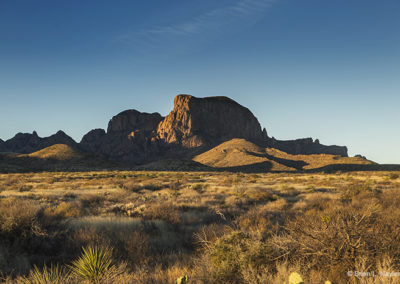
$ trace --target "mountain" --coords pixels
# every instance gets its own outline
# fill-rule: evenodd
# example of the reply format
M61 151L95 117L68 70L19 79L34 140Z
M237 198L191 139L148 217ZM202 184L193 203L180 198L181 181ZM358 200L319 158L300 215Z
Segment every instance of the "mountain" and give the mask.
M87 153L131 167L148 164L161 166L166 161L174 161L176 169L182 165L194 165L194 162L186 163L195 157L208 166L223 167L227 166L240 167L255 163L267 163L261 167L284 170L300 169L299 162L291 156L289 164L283 163L266 156L265 148L276 149L289 155L302 155L325 154L341 157L347 157L347 148L343 146L326 146L311 138L282 141L268 136L266 130L262 128L258 120L249 109L227 97L213 97L199 98L189 95L177 95L174 100L173 110L164 118L158 113L145 113L134 109L126 110L116 115L109 121L107 129L94 129L84 135L80 143L76 143L73 139L60 130L52 136L41 138L35 133L19 133L12 138L4 142L0 141L0 152L6 152L24 154L29 154L57 144L63 144L83 153ZM252 148L254 153L250 155L248 150L239 150ZM222 150L218 147L227 147Z
M156 137L156 132L157 126L163 118L157 113L144 113L134 110L129 110L120 113L112 118L109 122L107 132L102 129L96 129L89 132L84 136L79 144L81 149L88 152L93 153L112 160L129 164L141 164L147 161L154 159L160 155L159 146L159 142Z
M20 153L31 153L45 148L57 144L65 144L74 147L78 144L70 137L60 130L55 134L48 137L41 138L34 130L32 134L28 133L18 133L12 138L8 140L3 143L3 151L9 152Z
M113 117L108 124L107 132L102 129L95 129L85 135L80 143L81 149L110 159L132 165L138 165L164 159L190 159L203 152L211 149L221 143L236 138L241 138L264 147L274 147L292 154L315 154L326 153L343 156L347 156L347 148L336 146L323 146L317 140L313 142L312 138L287 141L281 141L273 138L269 138L265 129L262 130L260 123L250 110L227 97L213 97L199 98L189 95L179 95L175 97L173 109L165 118L157 113L142 113L136 110L130 110L124 111Z
M260 124L255 116L246 108L231 99L224 97L216 97L198 98L188 95L178 95L174 100L174 108L158 126L157 131L158 137L166 143L178 144L186 148L192 148L215 145L233 138L244 138L250 141L262 143L264 139Z

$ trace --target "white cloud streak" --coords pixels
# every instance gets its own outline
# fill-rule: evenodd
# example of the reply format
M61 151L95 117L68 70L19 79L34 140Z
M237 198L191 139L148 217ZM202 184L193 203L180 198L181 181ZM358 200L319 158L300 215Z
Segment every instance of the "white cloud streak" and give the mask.
M116 40L121 42L132 43L136 43L139 41L153 41L168 37L185 37L198 34L207 33L216 33L225 31L233 25L242 24L246 21L253 18L266 11L275 0L238 0L232 5L227 6L209 11L185 22L176 23L169 25L152 28L134 32L119 36Z

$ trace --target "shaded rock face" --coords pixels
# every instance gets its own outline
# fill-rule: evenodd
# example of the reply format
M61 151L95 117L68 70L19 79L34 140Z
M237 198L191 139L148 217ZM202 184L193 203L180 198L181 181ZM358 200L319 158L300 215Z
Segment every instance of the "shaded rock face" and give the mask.
M17 134L12 138L8 140L4 143L4 148L9 152L28 153L32 152L37 148L40 143L40 139L35 130L32 134L28 133L19 133Z
M142 113L136 110L128 110L122 112L115 116L111 119L108 125L107 133L128 131L130 132L138 130L144 132L150 132L156 129L158 125L163 118L159 113L151 113L153 114L146 113Z
M94 153L100 152L99 151L101 147L102 141L102 140L106 133L104 129L95 129L88 132L88 133L84 135L80 143L79 144L81 148L82 149L89 152Z
M327 154L338 155L344 157L348 157L348 151L347 147L343 146L338 146L334 145L332 146L328 146L320 144L319 140L317 138L314 142L312 138L297 139L295 140L277 140L273 138L269 138L267 141L269 146L283 151L290 154L297 155L301 154L305 155L314 154Z
M215 145L233 138L243 138L250 141L259 142L263 140L263 133L260 125L256 117L246 108L226 97L218 97L198 98L188 95L178 95L174 101L174 108L170 113L158 126L157 130L158 138L168 144L172 143L182 145L183 147L190 148Z
M48 137L46 137L42 139L42 143L39 145L41 148L45 148L56 144L64 144L72 147L76 147L77 143L72 138L62 131L60 130L55 134Z
M40 138L35 130L32 134L28 133L18 133L12 138L3 143L2 151L21 153L31 153L45 148L57 144L65 144L75 148L76 142L62 131L59 131L55 134L48 137Z
M112 160L121 162L139 164L159 154L158 141L155 137L157 126L163 118L159 113L142 113L136 110L127 110L113 117L108 124L107 134L103 129L96 129L91 131L85 135L80 143L80 148L86 151L97 154Z

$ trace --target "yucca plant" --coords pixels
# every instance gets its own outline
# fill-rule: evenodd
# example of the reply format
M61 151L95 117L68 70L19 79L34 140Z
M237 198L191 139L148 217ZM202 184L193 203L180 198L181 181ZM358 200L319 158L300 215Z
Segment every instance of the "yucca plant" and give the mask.
M55 284L68 283L69 277L69 273L65 271L64 267L60 267L57 265L55 266L51 265L50 268L45 265L44 266L41 272L38 267L35 265L33 269L32 269L27 277L22 278L19 282L19 283L28 284Z
M90 247L82 248L83 252L79 259L73 262L69 267L73 275L82 281L86 281L90 283L98 283L108 274L115 268L112 262L112 249L108 248L94 247Z

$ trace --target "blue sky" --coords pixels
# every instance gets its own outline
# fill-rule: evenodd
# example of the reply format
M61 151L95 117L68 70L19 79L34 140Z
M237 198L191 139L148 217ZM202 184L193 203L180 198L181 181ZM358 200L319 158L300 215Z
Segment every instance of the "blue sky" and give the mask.
M153 0L149 1L127 0L72 1L68 0L1 0L0 8L0 139L10 139L15 133L37 131L40 136L48 136L61 129L78 141L92 128L106 128L109 119L120 111L132 108L148 112L159 112L164 116L171 110L174 96L180 93L188 93L198 97L221 95L230 97L252 110L269 135L281 139L308 137L319 138L322 144L348 145L351 156L360 153L375 161L383 163L400 163L400 134L398 127L400 120L400 1L394 0L213 0Z

